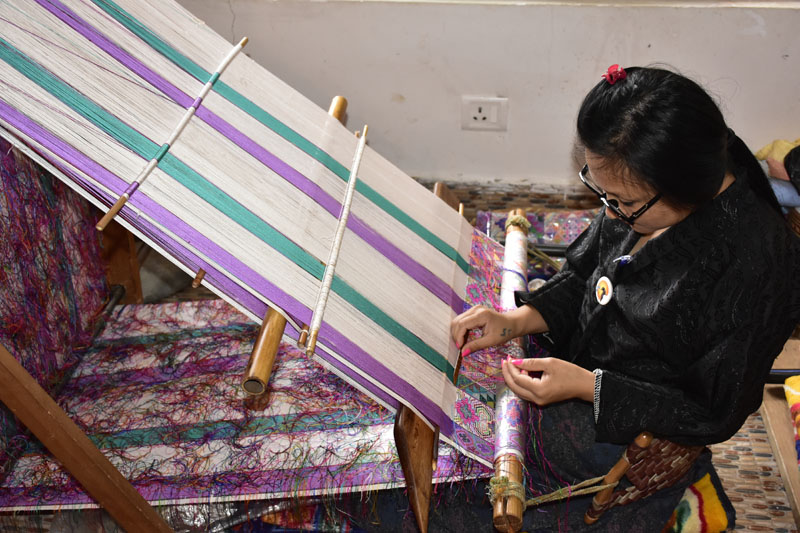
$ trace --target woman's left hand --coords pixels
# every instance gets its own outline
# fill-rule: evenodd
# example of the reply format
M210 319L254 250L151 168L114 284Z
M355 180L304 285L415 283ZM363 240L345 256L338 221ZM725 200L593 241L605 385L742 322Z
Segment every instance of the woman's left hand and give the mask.
M502 371L506 384L517 396L540 405L544 405L568 399L577 398L592 402L594 397L594 373L572 363L556 358L549 357L512 360L520 364L514 364L510 358L502 361ZM540 377L533 377L527 373L541 373Z

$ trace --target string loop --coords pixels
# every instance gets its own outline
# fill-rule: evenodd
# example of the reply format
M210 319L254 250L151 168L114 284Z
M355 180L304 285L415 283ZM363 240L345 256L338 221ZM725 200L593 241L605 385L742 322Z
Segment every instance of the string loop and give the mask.
M523 511L529 507L534 507L547 502L560 500L579 495L596 493L608 488L614 488L619 482L598 485L605 477L601 476L583 481L575 485L568 485L550 493L525 500L525 488L521 483L510 481L507 476L493 476L490 480L488 493L492 506L500 498L514 497L523 502Z

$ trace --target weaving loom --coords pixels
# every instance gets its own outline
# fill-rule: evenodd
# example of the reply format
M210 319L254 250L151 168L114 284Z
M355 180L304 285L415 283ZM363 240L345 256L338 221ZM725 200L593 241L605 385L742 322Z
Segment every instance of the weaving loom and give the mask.
M342 207L348 169L358 142L340 123L240 53L232 58L232 46L173 2L145 2L16 0L0 4L0 134L104 211L124 194L130 197L116 219L187 272L205 271L204 283L254 321L261 322L268 308L279 310L288 322L287 335L297 338L303 324L309 324ZM484 430L492 424L490 409L453 383L459 353L448 337L451 318L463 310L472 230L461 216L367 147L359 169L356 191L315 353L325 366L387 407L407 406L437 428L442 439L467 456L491 465L493 443ZM233 59L221 76L214 70L226 56ZM134 184L149 163L153 172ZM181 123L180 139L172 135ZM186 109L196 110L188 122Z

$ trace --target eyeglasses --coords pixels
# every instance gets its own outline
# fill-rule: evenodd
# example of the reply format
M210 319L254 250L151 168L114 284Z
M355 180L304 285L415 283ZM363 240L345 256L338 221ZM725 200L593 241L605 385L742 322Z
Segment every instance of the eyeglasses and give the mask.
M633 225L634 221L642 215L661 198L661 193L657 194L640 208L630 215L625 214L619 206L618 199L607 199L607 193L603 192L589 181L587 177L588 169L588 165L585 165L579 173L579 177L583 184L598 196L602 203L618 217L630 225Z

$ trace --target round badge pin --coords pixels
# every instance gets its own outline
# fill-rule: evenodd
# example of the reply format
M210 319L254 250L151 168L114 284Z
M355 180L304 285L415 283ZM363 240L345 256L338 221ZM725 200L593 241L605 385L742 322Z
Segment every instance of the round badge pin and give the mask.
M596 285L595 291L596 299L600 305L606 305L611 299L613 292L613 287L611 281L607 277L603 276L598 281Z

